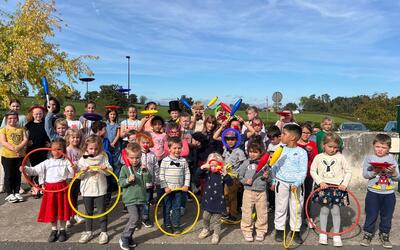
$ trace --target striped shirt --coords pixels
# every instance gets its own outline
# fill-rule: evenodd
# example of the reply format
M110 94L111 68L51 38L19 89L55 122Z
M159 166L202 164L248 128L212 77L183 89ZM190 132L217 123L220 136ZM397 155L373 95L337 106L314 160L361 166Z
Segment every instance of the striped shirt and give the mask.
M180 188L183 186L190 186L190 173L187 161L183 158L174 159L168 156L162 160L160 168L160 184L162 189L167 187L172 189Z

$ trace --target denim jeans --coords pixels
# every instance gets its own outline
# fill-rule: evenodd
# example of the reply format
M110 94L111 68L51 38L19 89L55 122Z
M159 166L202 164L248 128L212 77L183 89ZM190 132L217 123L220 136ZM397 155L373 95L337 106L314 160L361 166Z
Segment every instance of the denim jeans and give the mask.
M164 221L164 225L167 226L179 227L180 225L180 208L182 204L182 198L183 192L181 191L174 191L176 192L172 192L165 197L164 200L163 215ZM170 211L172 211L172 216L170 216ZM171 222L172 219L172 224Z
M146 204L144 206L144 212L143 219L146 220L150 219L150 204L153 198L154 189L152 188L148 188L150 189L146 189Z

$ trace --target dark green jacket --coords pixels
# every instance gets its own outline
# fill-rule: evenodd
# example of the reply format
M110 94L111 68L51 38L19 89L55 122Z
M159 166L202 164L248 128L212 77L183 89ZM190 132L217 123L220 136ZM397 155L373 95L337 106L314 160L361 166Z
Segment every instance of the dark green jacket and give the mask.
M316 142L318 149L318 153L323 153L324 150L323 149L322 143L324 136L325 138L326 133L322 129L315 134L316 136ZM344 144L342 138L340 141L339 147L339 151L342 152L344 148Z
M128 182L128 178L131 174L129 168L123 165L120 172L119 180L118 182L122 189L122 199L125 206L135 205L146 204L146 183L151 182L151 174L147 171L141 173L140 166L139 164L139 168L131 167L132 172L135 176L135 180L132 182Z

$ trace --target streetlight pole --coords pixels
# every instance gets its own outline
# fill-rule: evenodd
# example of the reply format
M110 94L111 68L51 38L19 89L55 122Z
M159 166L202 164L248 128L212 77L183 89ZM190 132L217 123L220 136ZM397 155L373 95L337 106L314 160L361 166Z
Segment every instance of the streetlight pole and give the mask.
M86 102L88 102L88 83L95 80L95 78L89 77L82 77L84 78L79 78L81 81L86 83Z
M128 79L128 103L130 104L129 98L130 94L130 56L126 56L126 57L128 60L128 77L127 75Z

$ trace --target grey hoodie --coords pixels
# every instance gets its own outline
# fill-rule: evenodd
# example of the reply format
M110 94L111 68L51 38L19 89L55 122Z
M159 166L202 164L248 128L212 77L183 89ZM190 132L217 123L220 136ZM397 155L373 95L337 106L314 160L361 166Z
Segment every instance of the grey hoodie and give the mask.
M241 166L239 172L239 178L240 182L244 185L244 189L246 190L259 191L266 191L266 187L267 181L266 183L267 178L261 176L255 179L252 185L248 185L245 183L247 179L252 179L253 176L256 172L257 164L255 163L250 164L250 160L245 160Z

